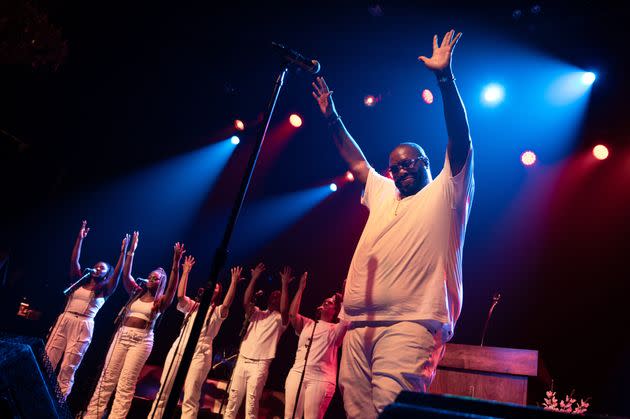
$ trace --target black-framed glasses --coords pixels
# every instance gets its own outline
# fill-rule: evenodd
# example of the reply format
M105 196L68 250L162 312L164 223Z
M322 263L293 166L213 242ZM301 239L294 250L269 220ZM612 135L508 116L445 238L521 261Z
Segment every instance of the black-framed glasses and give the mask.
M399 161L397 164L390 165L388 169L390 173L394 174L398 173L401 169L405 169L406 170L411 169L415 167L418 161L422 161L422 163L426 165L424 157L419 157L417 158L407 159Z

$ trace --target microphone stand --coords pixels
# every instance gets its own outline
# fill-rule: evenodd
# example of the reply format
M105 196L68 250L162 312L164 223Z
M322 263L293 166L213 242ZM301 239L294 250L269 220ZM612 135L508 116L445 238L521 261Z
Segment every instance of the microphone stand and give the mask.
M64 296L67 296L73 292L81 285L84 280L88 278L91 274L92 273L88 271L76 281L69 286L65 289L63 291Z
M240 356L241 347L246 333L249 326L252 312L258 297L255 293L251 302L250 303L251 311L250 309L250 314L245 316L242 327L239 333L240 340L237 352L230 357L232 358L236 357L238 362L238 356ZM228 398L231 385L236 364L235 364L230 373L230 376L226 386L226 390L225 394L222 398L218 414L221 415L227 398Z
M314 333L319 320L320 319L315 319L314 326L309 339L307 347L307 351L305 355L303 371L302 371L299 383L296 394L294 406L292 415L292 419L295 419L295 416L301 391L301 386L302 386L306 370L308 357L312 346Z
M493 301L489 310L482 333L480 346L483 347L486 334L489 322L495 307L498 303L502 295L498 292L496 292L493 297Z
M227 259L229 243L249 186L254 169L278 98L290 63L285 60L277 77L259 134L251 155L229 218L224 233L222 241L216 251L212 263L207 288L211 290L218 278L220 272L223 268ZM164 418L172 418L190 365L196 344L195 339L189 339L187 343L169 396L164 411ZM193 323L190 334L192 336L199 336L212 296L212 292L204 292L199 305L197 317Z

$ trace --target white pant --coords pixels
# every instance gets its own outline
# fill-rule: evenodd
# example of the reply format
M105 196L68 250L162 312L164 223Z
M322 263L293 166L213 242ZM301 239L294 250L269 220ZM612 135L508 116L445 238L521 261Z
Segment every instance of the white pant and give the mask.
M229 392L228 401L223 419L234 419L237 414L244 395L246 394L245 419L257 419L259 403L272 359L264 360L252 360L239 355L233 374Z
M435 375L437 365L444 353L444 346L440 332L433 333L420 323L406 321L383 324L372 322L369 326L353 324L347 333L343 345L339 381L347 417L365 419L375 418L386 406L393 402L399 393L404 390L426 392Z
M181 418L196 418L198 413L201 390L203 384L207 376L212 364L212 344L204 343L198 343L193 356L184 385L184 395ZM172 346L167 356L164 366L160 382L160 389L153 404L149 418L161 418L177 372L180 364L185 347L185 342L180 343L180 338L178 337Z
M103 371L87 409L85 418L93 418L100 419L104 413L109 400L115 388L116 392L111 411L109 415L109 419L125 418L129 410L135 390L137 380L142 368L151 352L153 344L153 331L122 326L116 334L108 352Z
M58 384L61 392L64 397L68 396L72 389L75 373L79 366L85 353L90 345L93 333L94 326L94 322L92 318L66 312L59 316L46 345L46 352L54 371L63 357L57 378Z
M295 418L316 419L322 419L324 416L334 394L336 386L333 382L320 381L311 379L305 377L302 384L297 407L295 410ZM301 373L291 370L288 375L285 384L285 419L293 419L293 412L295 404L295 400L301 376Z

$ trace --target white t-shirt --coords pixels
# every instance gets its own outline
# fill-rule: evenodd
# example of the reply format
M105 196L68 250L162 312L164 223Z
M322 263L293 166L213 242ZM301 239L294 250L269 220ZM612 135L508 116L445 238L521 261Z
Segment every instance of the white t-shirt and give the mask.
M303 322L302 332L299 334L298 347L294 364L291 371L301 374L303 370L308 345L314 326L313 342L308 357L305 379L336 383L337 369L338 364L337 359L338 349L342 342L349 325L347 321L342 320L338 323L330 323L320 320L317 323L315 328L315 320L298 315L297 321Z
M287 325L282 325L282 315L277 311L268 311L270 310L261 311L258 307L254 307L250 319L250 323L247 331L244 337L240 351L241 355L247 358L260 360L273 359L275 356L277 344L282 334L286 329Z
M203 345L203 344L211 346L214 338L217 334L223 321L228 316L221 317L222 306L216 306L211 316L212 306L211 304L206 314L206 320L202 328L197 346ZM184 298L178 301L177 308L178 310L186 315L185 319L185 323L180 333L180 339L183 335L188 339L193 324L197 316L199 303L192 299L185 296Z
M464 237L474 191L473 166L473 152L471 147L464 168L453 178L447 153L442 171L433 181L414 195L401 199L393 180L379 174L371 167L361 203L371 211L350 265L344 296L344 306L340 317L350 321L430 321L443 330L445 340L450 339L461 310L463 298L462 277L462 258Z

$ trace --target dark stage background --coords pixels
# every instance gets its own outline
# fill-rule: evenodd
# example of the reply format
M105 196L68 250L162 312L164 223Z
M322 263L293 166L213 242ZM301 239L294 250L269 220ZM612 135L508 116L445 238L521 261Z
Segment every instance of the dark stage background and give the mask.
M443 162L446 138L440 99L430 106L422 103L419 92L426 87L437 93L436 83L415 57L430 54L432 36L454 28L464 33L454 53L454 71L468 111L475 153L476 195L467 234L464 257L465 305L452 342L477 345L493 293L502 293L486 338L486 345L540 350L558 392L591 399L593 412L630 416L627 401L630 372L627 305L630 162L627 109L627 13L606 3L586 1L420 2L376 2L323 2L306 6L298 3L168 4L125 2L4 1L0 31L4 36L0 65L2 193L0 292L3 330L43 335L63 307L69 255L82 218L92 227L83 247L82 261L84 268L102 259L114 264L123 233L141 230L134 272L141 277L157 266L169 266L173 242L182 241L198 262L191 275L189 295L204 283L255 137L257 121L271 91L279 61L268 46L273 39L318 59L335 95L337 109L375 168L385 170L389 151L400 141L413 140L426 147L436 176ZM260 286L268 291L280 285L277 273L285 263L311 275L302 310L311 315L320 300L340 287L368 212L359 204L359 184L346 183L335 193L316 198L299 193L331 182L346 171L312 100L309 75L290 72L245 203L243 221L233 238L228 264L250 267L263 260L269 269ZM600 74L580 109L548 105L525 94L534 91L554 62ZM127 297L120 288L97 315L95 337L76 379L71 407L83 404L113 329L112 320ZM267 386L281 390L298 341L290 329L282 338ZM182 319L172 306L164 316L149 363L162 363ZM232 311L215 342L215 352L234 347L242 318L242 283ZM230 124L239 117L248 124L228 162L202 152L235 133ZM478 103L482 86L495 79L506 83L506 103L491 110ZM27 321L14 316L22 296L44 313L40 321ZM609 159L599 163L590 158L590 148L600 141L612 149ZM539 163L528 170L518 162L521 151L538 150ZM285 119L295 111L305 120L299 131L288 128ZM362 98L370 93L380 99L376 107L365 108ZM301 208L296 215L286 215L300 199ZM338 393L331 416L339 413Z

